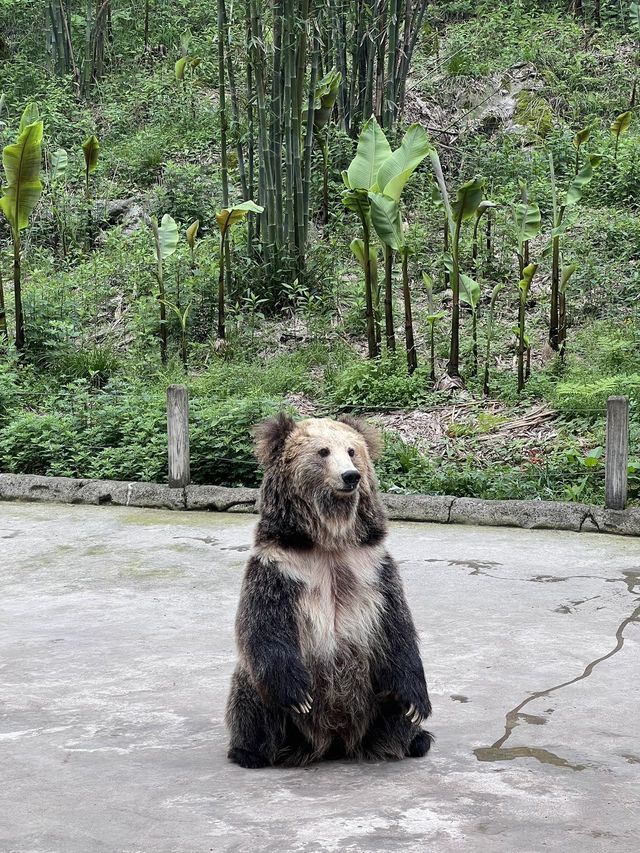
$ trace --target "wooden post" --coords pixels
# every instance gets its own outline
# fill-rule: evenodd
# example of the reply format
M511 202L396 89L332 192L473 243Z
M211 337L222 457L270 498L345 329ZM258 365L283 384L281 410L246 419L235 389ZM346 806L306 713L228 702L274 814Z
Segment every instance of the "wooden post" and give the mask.
M620 396L608 397L607 406L606 468L605 479L605 508L620 510L625 508L627 497L627 476L629 441L629 403L628 398Z
M177 488L189 485L190 481L189 421L188 394L186 386L182 385L170 385L167 390L167 422L168 444L168 481L170 487Z

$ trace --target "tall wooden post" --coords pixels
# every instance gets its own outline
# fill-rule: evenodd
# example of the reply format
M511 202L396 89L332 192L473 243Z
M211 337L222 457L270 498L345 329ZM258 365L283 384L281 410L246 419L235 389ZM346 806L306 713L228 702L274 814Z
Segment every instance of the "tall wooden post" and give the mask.
M189 485L190 481L189 419L188 398L188 392L185 385L170 385L167 390L167 422L168 444L168 481L170 487L177 488Z
M606 468L605 475L605 508L621 510L625 508L627 497L627 477L629 442L629 403L628 398L620 396L608 397L607 406Z

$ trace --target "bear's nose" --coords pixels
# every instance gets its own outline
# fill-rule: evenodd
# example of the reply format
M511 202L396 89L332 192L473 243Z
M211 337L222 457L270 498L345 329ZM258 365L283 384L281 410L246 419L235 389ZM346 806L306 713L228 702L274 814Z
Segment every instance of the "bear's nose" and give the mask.
M361 474L355 469L352 469L342 473L342 479L346 486L350 488L354 488L357 485L361 478Z

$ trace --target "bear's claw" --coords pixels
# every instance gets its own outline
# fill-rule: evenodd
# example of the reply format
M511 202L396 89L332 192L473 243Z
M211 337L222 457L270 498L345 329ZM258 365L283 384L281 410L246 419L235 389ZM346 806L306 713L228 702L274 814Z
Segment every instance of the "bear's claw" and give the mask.
M293 705L292 709L301 714L308 714L311 710L311 706L313 702L313 697L307 693L304 701L298 705Z

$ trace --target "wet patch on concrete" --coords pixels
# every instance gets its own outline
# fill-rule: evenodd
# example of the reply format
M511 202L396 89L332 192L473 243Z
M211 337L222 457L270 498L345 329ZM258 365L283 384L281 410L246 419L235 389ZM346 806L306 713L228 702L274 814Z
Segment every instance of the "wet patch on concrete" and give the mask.
M453 694L450 696L451 700L464 704L468 703L470 701L468 697L464 695L460 694Z
M587 765L575 764L543 748L523 746L503 748L500 747L476 748L473 752L479 761L509 761L519 758L532 758L543 764L572 769L578 771L585 770Z

